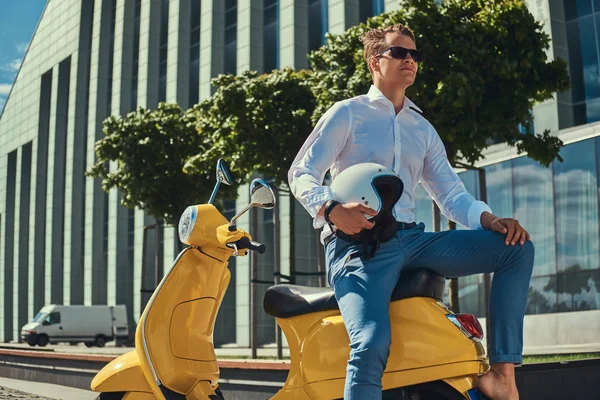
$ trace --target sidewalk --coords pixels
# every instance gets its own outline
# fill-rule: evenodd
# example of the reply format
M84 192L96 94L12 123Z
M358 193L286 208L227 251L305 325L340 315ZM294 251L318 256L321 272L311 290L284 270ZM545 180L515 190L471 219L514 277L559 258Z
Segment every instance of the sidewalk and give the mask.
M45 400L95 400L99 393L58 385L18 380L0 377L0 400L22 400L26 399Z

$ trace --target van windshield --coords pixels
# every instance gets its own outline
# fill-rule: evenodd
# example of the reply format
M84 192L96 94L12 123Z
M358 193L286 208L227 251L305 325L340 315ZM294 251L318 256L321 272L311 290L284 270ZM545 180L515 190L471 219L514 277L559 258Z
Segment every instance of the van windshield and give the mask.
M34 317L32 322L40 322L48 315L46 314L41 312L37 312L39 313Z

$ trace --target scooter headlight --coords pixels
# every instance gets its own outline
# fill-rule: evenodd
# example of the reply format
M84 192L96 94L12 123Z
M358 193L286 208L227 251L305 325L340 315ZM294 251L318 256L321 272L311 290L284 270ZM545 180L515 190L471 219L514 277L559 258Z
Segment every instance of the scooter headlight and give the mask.
M180 241L186 244L188 244L189 239L195 225L197 216L197 206L189 206L183 213L180 219L178 227L178 233Z

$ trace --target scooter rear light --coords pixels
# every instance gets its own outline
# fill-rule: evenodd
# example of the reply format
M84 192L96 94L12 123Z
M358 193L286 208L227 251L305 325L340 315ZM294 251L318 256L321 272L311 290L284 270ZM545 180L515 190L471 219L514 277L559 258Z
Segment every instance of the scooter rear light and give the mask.
M482 327L478 320L474 315L470 314L447 314L446 317L466 336L470 339L480 343L484 336Z

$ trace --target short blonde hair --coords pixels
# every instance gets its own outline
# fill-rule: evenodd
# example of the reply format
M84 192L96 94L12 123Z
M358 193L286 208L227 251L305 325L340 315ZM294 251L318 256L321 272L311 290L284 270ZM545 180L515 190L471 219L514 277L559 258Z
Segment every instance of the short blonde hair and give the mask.
M384 49L385 43L385 38L388 33L396 33L410 37L416 44L415 36L413 32L405 25L399 23L385 27L372 29L361 35L360 40L363 44L364 48L364 58L369 66L369 61L372 56L376 55ZM370 65L368 70L371 70Z

